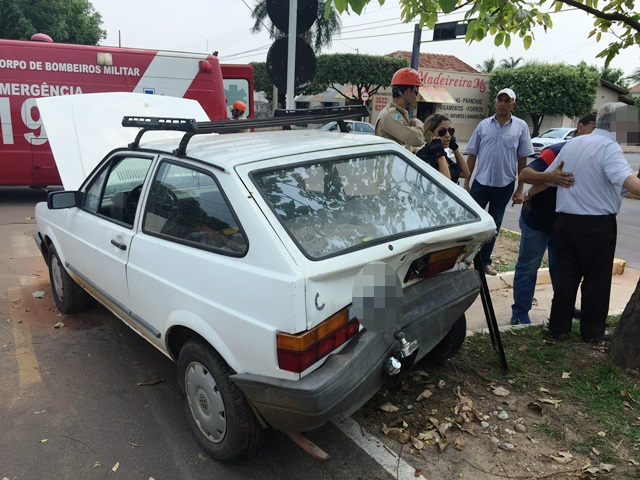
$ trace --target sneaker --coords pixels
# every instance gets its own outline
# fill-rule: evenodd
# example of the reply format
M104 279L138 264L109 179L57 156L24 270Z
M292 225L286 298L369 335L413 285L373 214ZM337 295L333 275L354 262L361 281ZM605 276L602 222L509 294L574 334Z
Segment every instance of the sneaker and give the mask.
M515 316L511 318L511 324L514 325L526 325L531 324L531 320L527 317L528 318L521 319Z
M492 266L486 265L488 266L484 266L484 271L486 275L490 275L493 276L497 275L498 272L495 270L490 267Z

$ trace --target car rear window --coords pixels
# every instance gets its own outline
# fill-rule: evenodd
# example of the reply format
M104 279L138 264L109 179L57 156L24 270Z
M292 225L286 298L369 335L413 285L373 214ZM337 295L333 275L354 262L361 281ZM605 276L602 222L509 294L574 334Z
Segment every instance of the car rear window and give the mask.
M478 218L471 210L453 197L444 189L406 160L392 153L346 158L255 172L252 176L261 193L287 230L308 257L319 259L364 247L372 243L474 221Z

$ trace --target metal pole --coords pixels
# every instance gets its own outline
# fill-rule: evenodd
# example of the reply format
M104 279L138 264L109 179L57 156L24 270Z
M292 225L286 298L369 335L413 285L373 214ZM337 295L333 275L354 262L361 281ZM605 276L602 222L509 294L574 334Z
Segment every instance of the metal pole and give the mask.
M278 94L279 96L278 88L274 85L273 84L272 99L273 97L272 106L272 115L275 115L275 112L278 108Z
M418 70L419 66L419 57L420 53L421 37L422 29L419 24L415 24L413 44L411 62L411 68ZM414 116L414 110L412 107L409 111L409 115L412 119Z
M295 87L295 79L296 51L295 53L297 34L297 0L289 0L289 17L288 40L288 51L287 74L286 103L286 109L295 109L294 95Z
M123 46L121 44L121 32L119 29L118 33L119 43L119 47Z
M415 24L413 44L411 63L411 68L418 70L419 66L419 56L420 52L421 36L422 30L419 24Z

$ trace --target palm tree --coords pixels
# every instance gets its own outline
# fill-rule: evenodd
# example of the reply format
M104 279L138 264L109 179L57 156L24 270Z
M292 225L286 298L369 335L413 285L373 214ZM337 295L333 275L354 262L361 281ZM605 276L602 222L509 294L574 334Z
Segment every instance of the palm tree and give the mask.
M633 85L640 84L640 67L637 67L632 74L627 77L627 79L631 81Z
M492 57L483 61L482 64L478 64L477 67L483 72L487 73L491 73L496 67L496 61L494 57L492 55Z
M516 59L512 58L514 57L509 57L509 59L504 59L500 62L500 66L503 68L510 69L516 68L520 62L524 62L524 60L521 56Z
M339 14L333 5L330 8L328 16L325 16L326 4L325 0L319 0L317 18L310 30L303 35L306 41L318 52L323 48L330 45L334 36L340 34L341 30L342 24ZM282 33L269 21L267 9L267 0L256 0L252 14L255 23L251 29L251 33L257 33L261 31L263 27L268 28L271 39L282 37Z

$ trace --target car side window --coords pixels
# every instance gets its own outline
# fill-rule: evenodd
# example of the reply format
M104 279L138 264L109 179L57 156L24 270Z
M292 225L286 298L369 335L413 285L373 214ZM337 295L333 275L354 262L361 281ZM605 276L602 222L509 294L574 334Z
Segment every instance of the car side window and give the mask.
M159 167L149 193L143 225L143 232L162 236L195 247L219 251L223 253L240 256L246 254L248 242L225 197L213 176L206 171L165 161Z
M370 133L374 133L374 130L372 126L368 124L362 124L363 132Z
M114 160L108 172L103 192L97 207L97 214L111 219L132 228L143 184L152 162L152 157L122 157ZM89 188L93 188L93 184Z
M575 130L570 132L569 132L566 137L568 139L570 139L574 138L575 134Z
M358 132L365 132L365 130L363 124L359 123L355 123L355 131Z
M92 213L97 213L100 203L100 199L104 183L108 172L108 168L103 168L101 172L91 181L85 192L83 202L83 208Z

